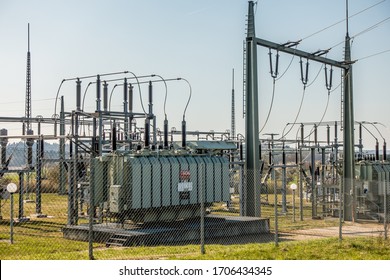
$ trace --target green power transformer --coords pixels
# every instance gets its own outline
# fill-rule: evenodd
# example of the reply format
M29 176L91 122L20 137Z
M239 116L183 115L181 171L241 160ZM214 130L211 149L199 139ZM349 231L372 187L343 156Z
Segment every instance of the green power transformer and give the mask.
M92 163L96 174L91 179L91 185L94 189L94 206L104 207L106 211L122 220L130 220L137 222L170 221L200 216L200 202L210 205L215 202L230 201L229 161L224 157L218 156L178 155L156 156L134 155L111 154L93 160ZM203 187L203 197L201 192Z

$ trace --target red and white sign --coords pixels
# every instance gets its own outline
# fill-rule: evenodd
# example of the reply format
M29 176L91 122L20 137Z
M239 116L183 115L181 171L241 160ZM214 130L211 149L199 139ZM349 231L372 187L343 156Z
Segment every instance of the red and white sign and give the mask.
M189 181L190 179L190 171L188 170L180 170L179 178L181 182L185 181Z

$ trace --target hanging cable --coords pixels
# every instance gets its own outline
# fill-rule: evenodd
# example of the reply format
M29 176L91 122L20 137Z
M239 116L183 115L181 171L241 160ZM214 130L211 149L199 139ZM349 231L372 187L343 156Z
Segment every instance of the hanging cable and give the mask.
M273 82L273 86L272 97L270 107L268 111L268 113L264 124L260 130L259 134L260 133L261 133L265 127L268 122L272 109L274 101L275 91L275 81L276 81L274 77Z
M359 61L369 58L379 55L383 54L384 53L390 52L390 49L387 50L373 54L362 58L355 60L358 61Z
M190 90L189 93L189 97L183 113L183 120L185 120L185 116L187 108L191 99L192 93L192 89L191 85L188 80L187 80L184 78L177 78L177 80L184 80L188 85Z
M326 105L323 113L321 118L319 122L315 124L318 128L322 123L324 118L327 112L330 98L330 91L328 91L328 93ZM309 134L305 137L303 138L305 139L309 138L313 133L314 132L314 128L313 127Z
M322 70L323 65L321 65L321 66L315 77L311 83L306 86L308 88L309 87L315 82L319 75Z
M368 32L373 30L378 27L382 24L389 20L390 20L390 17L387 17L387 18L375 24L360 32L354 35L353 38L354 38Z
M324 31L339 24L344 22L346 20L344 19L343 19L339 21L318 31L311 34L301 39L302 40L303 40L307 39ZM349 19L366 11L386 1L387 0L383 0L366 8L348 17L348 19Z
M165 88L165 95L163 108L165 119L167 119L166 109L167 93L167 84L163 77L159 75L155 74L154 75L154 76L158 77L164 82Z
M263 125L259 133L261 133L265 127L268 122L273 106L275 93L275 82L278 75L279 61L279 51L277 51L276 55L275 68L275 72L273 69L272 53L271 49L269 49L269 53L270 71L271 76L273 79L273 86L271 103L268 112L265 123Z
M298 44L296 44L295 47L295 49L289 64L285 70L276 80L277 81L281 79L289 69L292 64L293 61L295 57L295 52L297 48Z
M328 76L328 72L326 64L325 65L324 69L325 71L325 80L326 88L328 91L327 100L326 104L325 109L320 120L316 125L317 127L321 125L324 118L328 109L329 102L332 85L333 74L333 70L332 65L329 72L329 78ZM313 128L308 135L303 139L305 139L311 136L314 131ZM334 88L333 92L335 90Z
M140 84L138 77L132 72L128 71L128 73L132 74L135 78L137 81L137 83L139 91L140 100L141 106L145 114L147 114L143 104L142 95Z
M284 132L285 128L286 129L286 125L285 127L283 130L282 135L279 140L282 139L290 133L296 123L297 120L300 114L304 99L305 95L306 87L305 89L305 85L303 91L303 92L299 108L293 123L292 124L291 128L285 133Z

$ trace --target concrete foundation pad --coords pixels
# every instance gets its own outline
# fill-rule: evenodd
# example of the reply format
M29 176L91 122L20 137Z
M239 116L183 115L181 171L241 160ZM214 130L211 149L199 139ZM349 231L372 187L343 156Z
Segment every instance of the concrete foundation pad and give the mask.
M129 224L124 225L112 223L94 224L93 228L94 242L104 243L108 246L112 245L123 246L152 245L165 245L181 243L200 240L200 218L165 223ZM223 238L227 238L236 236L239 237L262 234L269 234L269 218L264 218L225 216L209 215L205 217L205 240ZM62 229L64 238L83 241L88 241L89 231L88 224L80 224L82 225L68 226Z

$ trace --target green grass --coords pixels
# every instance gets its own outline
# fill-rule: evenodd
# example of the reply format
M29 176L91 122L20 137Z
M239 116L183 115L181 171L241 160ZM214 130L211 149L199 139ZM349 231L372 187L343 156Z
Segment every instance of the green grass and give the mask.
M346 238L340 242L335 238L331 238L301 241L283 242L276 246L272 243L228 245L206 245L206 254L200 254L200 245L144 247L146 246L123 248L106 248L100 244L94 244L94 255L95 259L115 260L136 259L151 260L155 259L182 260L390 260L390 241L377 237L367 237L363 238ZM84 242L67 240L59 238L55 239L40 237L23 236L14 238L16 243L0 242L0 259L23 260L88 260L88 244Z
M196 259L215 260L234 259L243 260L247 259L282 260L330 260L341 259L345 260L390 259L390 241L385 240L381 237L374 237L354 238L348 237L339 242L337 238L329 238L300 241L284 241L275 246L271 239L269 243L257 243L226 245L212 244L206 244L206 255L200 255L200 245L160 246L148 247L144 246L125 248L106 248L104 244L94 244L94 258L99 259ZM67 197L54 194L43 194L42 199L43 213L51 216L47 218L33 218L28 222L16 224L14 230L14 244L9 244L9 200L2 202L2 215L4 220L0 221L0 259L22 260L82 260L88 259L88 242L68 240L63 238L62 229L67 222ZM338 219L311 220L310 215L310 205L305 205L304 214L307 218L303 221L299 221L298 211L296 223L292 221L291 211L286 215L280 215L279 220L280 230L286 233L295 229L325 227L338 225ZM213 213L224 215L238 215L237 211L228 212L220 203L213 208ZM270 215L271 231L274 224L273 205L263 206L263 215ZM24 208L27 217L35 212L35 203L25 203ZM15 211L17 214L17 196L15 196Z

